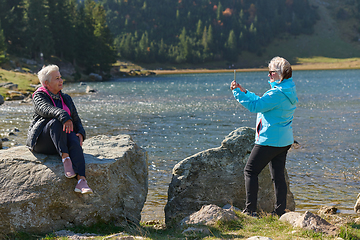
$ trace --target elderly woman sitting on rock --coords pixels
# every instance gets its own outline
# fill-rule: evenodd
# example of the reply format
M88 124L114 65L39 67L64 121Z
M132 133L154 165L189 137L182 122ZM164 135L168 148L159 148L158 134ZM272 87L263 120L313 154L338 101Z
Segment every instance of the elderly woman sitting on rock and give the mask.
M72 178L77 177L78 181L74 191L84 194L93 193L87 183L85 176L85 161L82 148L82 144L86 136L85 132L75 106L70 96L61 92L63 88L63 81L60 74L58 66L54 65L49 65L42 68L38 73L38 77L42 86L35 91L33 95L34 113L32 121L29 128L26 145L33 151L45 154L59 154L62 159L66 178Z

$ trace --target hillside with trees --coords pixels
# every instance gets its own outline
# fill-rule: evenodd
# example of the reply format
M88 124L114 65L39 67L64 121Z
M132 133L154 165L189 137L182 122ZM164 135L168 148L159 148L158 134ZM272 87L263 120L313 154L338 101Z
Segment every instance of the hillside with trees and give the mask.
M142 0L0 0L0 63L4 52L31 59L48 59L52 56L68 61L78 68L88 73L92 72L103 73L108 71L117 58L134 62L143 65L151 63L168 64L190 64L195 66L200 64L225 61L232 63L242 61L242 66L260 66L259 62L246 63L245 54L251 54L259 59L277 54L305 57L317 56L340 57L352 57L358 52L349 50L359 41L359 32L360 0L350 0L343 2L332 0L317 1L311 0Z
M305 34L312 34L317 17L316 10L310 6L307 0L204 0L99 0L105 9L109 26L116 39L115 44L121 57L137 62L149 63L148 62L198 63L216 60L236 61L241 51L249 51L261 55L268 43L285 33L294 35Z

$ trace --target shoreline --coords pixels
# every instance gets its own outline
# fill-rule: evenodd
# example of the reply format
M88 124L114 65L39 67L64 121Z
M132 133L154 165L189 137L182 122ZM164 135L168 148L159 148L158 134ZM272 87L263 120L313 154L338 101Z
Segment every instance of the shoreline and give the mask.
M351 61L349 62L323 63L310 63L298 64L292 65L293 71L300 71L323 70L349 70L360 69L360 61ZM238 72L255 72L266 71L269 69L267 67L263 68L245 68L217 69L183 69L161 70L148 70L158 75L182 74L208 73L221 73L234 72L235 69Z

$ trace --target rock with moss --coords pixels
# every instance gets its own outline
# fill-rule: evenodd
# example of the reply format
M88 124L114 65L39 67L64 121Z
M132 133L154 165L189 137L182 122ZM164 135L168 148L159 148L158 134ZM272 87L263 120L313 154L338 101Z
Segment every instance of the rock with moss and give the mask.
M128 135L120 135L112 137L102 136L97 136L86 140L83 146L86 163L86 172L89 185L93 190L93 194L83 195L73 192L76 184L76 179L67 179L64 175L63 167L60 156L54 155L48 155L33 153L24 146L20 146L0 151L0 235L5 235L14 232L44 233L59 230L73 226L86 226L100 222L110 222L119 225L131 222L138 224L141 217L141 212L147 196L148 184L147 155Z
M306 211L306 212L302 214L297 212L290 212L286 213L280 217L279 221L287 222L294 226L295 227L299 227L308 230L312 230L312 231L325 233L329 235L337 235L339 232L339 228L331 224L324 219L319 216L308 211Z
M202 206L212 204L222 207L227 204L232 205L240 209L244 209L246 195L245 190L243 170L254 144L254 138L255 132L253 128L242 127L230 133L223 141L220 147L205 150L187 158L176 164L172 171L173 176L168 191L168 201L165 207L165 219L167 225L177 224L184 218L201 209ZM268 212L273 212L275 201L275 197L273 185L268 167L266 167L259 176L258 210ZM288 187L287 204L287 209L291 210L295 210L295 203L293 195L290 190L288 177L286 172L286 179Z
M222 222L228 222L240 220L233 210L229 209L224 209L212 204L209 205L205 205L198 211L183 219L180 223L180 225L184 226L189 225L197 225L216 226L217 223Z

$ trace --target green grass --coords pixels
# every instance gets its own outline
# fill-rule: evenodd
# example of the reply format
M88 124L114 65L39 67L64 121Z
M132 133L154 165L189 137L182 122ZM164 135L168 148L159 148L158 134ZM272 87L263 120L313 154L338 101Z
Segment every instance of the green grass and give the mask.
M356 240L360 239L360 225L353 222L341 224L338 236L329 236L325 234L298 228L293 228L290 224L279 221L278 218L267 214L260 215L260 218L254 218L238 213L239 220L224 223L219 221L215 226L210 227L202 226L188 226L198 228L205 228L209 229L209 234L205 235L200 233L195 233L188 235L181 233L187 228L176 227L170 228L166 228L163 223L156 221L152 223L142 223L139 225L132 225L125 228L116 226L113 224L100 223L87 227L77 227L67 229L76 233L90 233L99 234L93 239L98 240L122 232L124 236L140 236L146 239L164 240L173 239L204 239L208 240L231 239L246 239L253 236L265 236L275 240L297 240L295 239L333 240L337 237L341 237L345 240ZM46 235L39 235L23 233L18 233L7 237L4 239L13 240L37 239L48 240L67 240L67 237L57 238L53 232ZM113 240L119 238L119 236L115 236L108 239ZM332 221L331 217L326 220Z
M33 92L35 90L29 85L32 84L38 84L39 82L37 76L33 74L27 73L22 73L4 70L5 69L0 69L0 82L11 82L19 85L17 91L19 91L23 93L29 92ZM8 92L9 90L4 88L0 88L0 94L4 97L5 97L9 96Z
M360 61L360 58L333 58L327 57L313 56L315 57L305 58L297 58L297 62L300 64L309 63L338 63L349 62Z

